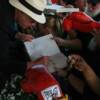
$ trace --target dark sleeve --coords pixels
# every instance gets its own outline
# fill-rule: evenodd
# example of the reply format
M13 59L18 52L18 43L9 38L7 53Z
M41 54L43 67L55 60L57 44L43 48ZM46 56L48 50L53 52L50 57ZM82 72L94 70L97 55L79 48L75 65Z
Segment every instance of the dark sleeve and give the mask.
M16 73L17 74L24 75L26 68L26 62L24 62L12 61L14 62L6 61L7 60L0 62L0 72L7 74L10 74L8 75Z
M18 60L14 58L14 60L10 53L11 51L10 47L11 49L11 43L13 43L8 36L9 35L7 35L4 33L0 31L0 70L1 72L14 73L20 73L18 74L24 73L27 65L25 64L28 62L24 61Z
M14 39L15 35L15 33L19 30L16 30L15 25L15 11L14 7L11 6L8 1L10 0L0 0L0 29L1 29L7 33L10 37L12 39Z
M93 36L89 33L85 33L79 32L77 30L77 38L80 39L80 40L82 44L83 48L87 48L90 41Z
M8 1L10 0L0 0L0 70L1 72L12 73L24 73L24 72L26 68L26 61L21 61L14 58L13 60L13 57L11 55L11 44L13 44L13 42L15 39L15 35L17 31L16 29L15 31L15 18L14 20L15 13L15 9L10 5Z

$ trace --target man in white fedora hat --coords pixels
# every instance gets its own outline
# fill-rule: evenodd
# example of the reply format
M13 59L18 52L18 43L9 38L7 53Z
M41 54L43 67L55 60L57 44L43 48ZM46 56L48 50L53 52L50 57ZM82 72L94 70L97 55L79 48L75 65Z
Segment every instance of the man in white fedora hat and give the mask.
M43 12L45 8L46 4L46 0L9 0L9 2L12 6L16 8L15 16L17 23L20 28L22 32L23 33L28 33L33 35L34 34L34 30L32 30L37 28L37 25L36 27L37 23L43 24L47 21L46 20L45 16ZM23 34L20 35L21 34L17 34L17 37L19 37L23 35L24 38L25 36L24 40L30 40L32 37L28 35L27 36Z
M26 68L30 67L32 65L32 61L27 61L22 59L21 61L17 58L16 60L16 57L19 57L24 54L21 54L20 52L20 49L18 49L19 51L17 51L15 52L16 45L19 45L20 43L20 41L22 45L23 42L21 41L17 40L17 44L16 41L16 35L18 32L19 31L15 31L14 29L15 25L14 27L15 20L14 19L14 14L12 14L14 10L13 10L14 8L12 7L14 7L18 10L24 15L27 15L24 17L23 18L29 17L30 19L29 21L33 20L37 22L42 24L45 23L46 20L44 15L43 12L45 8L46 4L47 3L43 0L2 0L4 1L0 1L0 15L1 13L0 18L0 49L1 47L0 52L0 72L4 73L3 77L4 76L6 75L4 74L8 74L10 75L12 73L22 73L24 72ZM28 35L23 35L25 36L20 35L19 38L25 40L31 40L32 38L32 36ZM23 22L29 22L24 19L25 21ZM17 54L14 53L18 52L17 53ZM8 4L10 3L11 5ZM20 47L21 49L21 46ZM18 54L20 55L17 55Z
M12 45L15 46L16 46L16 40L15 42L16 33L18 33L14 31L14 25L13 25L15 22L13 17L12 19L13 14L11 13L12 7L12 6L16 8L15 10L17 15L16 14L16 19L18 23L19 23L21 27L26 28L32 26L35 21L42 24L46 22L43 12L45 8L46 2L46 0L9 0L9 2L8 4L8 0L1 0L0 3L0 35L0 72L3 72L3 75L1 76L0 77L1 82L5 79L3 78L9 74L10 75L14 73L20 74L24 74L28 68L30 68L34 65L38 63L39 64L41 64L41 62L45 62L42 64L47 65L48 61L49 60L45 57L44 57L38 61L34 62L34 61L27 60L21 59L23 60L16 59L15 60L16 56L19 56L19 58L24 54L20 53L20 48L17 52L17 55L19 52L19 55L18 55L11 57L11 54L9 54L15 52L12 49ZM31 36L26 39L24 38L24 40L28 40L32 39L32 37ZM10 2L11 5L9 5ZM25 36L27 35L23 35ZM8 8L10 9L7 9ZM2 77L2 80L1 79Z
M45 8L46 4L47 3L43 1L45 0L9 0L9 3L14 7L21 11L36 21L43 24L47 21L46 20L43 12Z

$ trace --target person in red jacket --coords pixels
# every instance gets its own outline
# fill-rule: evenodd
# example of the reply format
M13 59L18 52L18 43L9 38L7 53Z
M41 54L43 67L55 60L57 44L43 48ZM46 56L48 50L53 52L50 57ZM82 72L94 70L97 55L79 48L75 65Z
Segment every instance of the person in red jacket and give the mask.
M83 12L74 12L72 13L65 18L63 22L63 26L65 31L77 30L81 32L90 32L94 29L99 29L100 27L100 23L98 22L97 22L90 17L86 14Z

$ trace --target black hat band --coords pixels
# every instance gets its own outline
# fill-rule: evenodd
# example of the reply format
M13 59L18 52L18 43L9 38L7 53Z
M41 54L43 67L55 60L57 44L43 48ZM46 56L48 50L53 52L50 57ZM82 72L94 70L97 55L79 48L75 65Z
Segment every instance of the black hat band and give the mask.
M43 12L38 10L34 7L33 7L24 0L20 0L18 1L30 10L35 13L39 15L43 14L41 13Z

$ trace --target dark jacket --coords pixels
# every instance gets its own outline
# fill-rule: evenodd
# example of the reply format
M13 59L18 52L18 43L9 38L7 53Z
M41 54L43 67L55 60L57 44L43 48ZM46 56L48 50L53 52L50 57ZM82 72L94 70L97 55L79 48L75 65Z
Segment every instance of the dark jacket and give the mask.
M25 55L26 57L26 54L24 54L24 46L23 42L15 39L15 35L17 31L18 30L15 30L14 12L14 8L11 6L10 5L8 2L8 0L0 0L0 73L9 74L16 73L23 74L25 72L27 60L26 61ZM23 59L21 58L25 58L25 59Z

